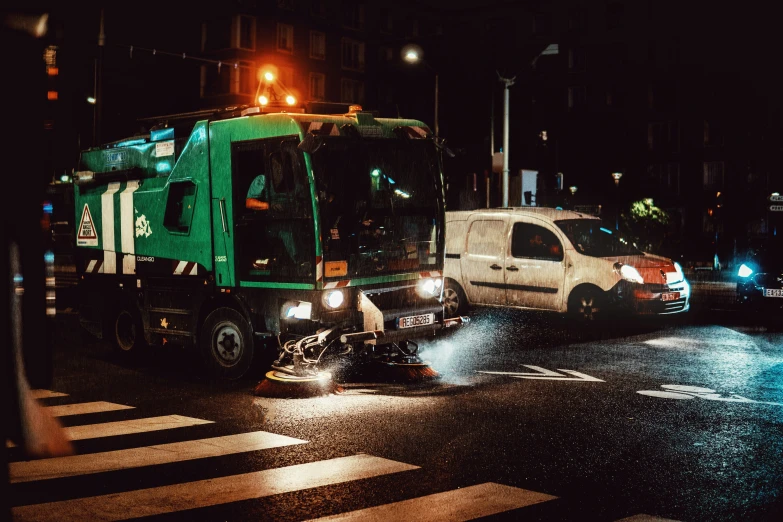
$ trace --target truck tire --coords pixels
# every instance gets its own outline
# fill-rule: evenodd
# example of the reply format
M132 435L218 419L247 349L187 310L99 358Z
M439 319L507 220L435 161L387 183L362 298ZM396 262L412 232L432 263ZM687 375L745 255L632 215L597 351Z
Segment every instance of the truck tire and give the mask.
M138 357L146 346L143 327L140 314L136 307L125 302L112 308L104 324L103 333L104 341L109 343L114 353L125 358Z
M445 280L445 287L443 293L444 317L447 318L457 317L463 314L467 311L467 301L464 292L459 284L449 279Z
M205 365L210 373L219 378L232 380L240 378L247 372L251 365L254 353L253 334L250 324L239 312L233 309L222 307L211 312L206 318L202 326L198 342Z

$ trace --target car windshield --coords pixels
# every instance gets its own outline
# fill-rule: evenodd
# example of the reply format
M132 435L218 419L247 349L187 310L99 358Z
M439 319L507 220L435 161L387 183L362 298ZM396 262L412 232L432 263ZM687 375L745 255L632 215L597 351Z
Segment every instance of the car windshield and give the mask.
M644 255L641 251L617 236L613 231L603 227L600 220L594 219L555 220L556 225L565 233L576 250L582 254L593 257L607 257L637 255Z
M312 165L318 191L325 262L346 263L333 277L384 274L437 267L439 232L440 171L435 147L431 140L377 139L349 139L342 137L325 138L322 147L312 154ZM326 277L330 277L328 266Z

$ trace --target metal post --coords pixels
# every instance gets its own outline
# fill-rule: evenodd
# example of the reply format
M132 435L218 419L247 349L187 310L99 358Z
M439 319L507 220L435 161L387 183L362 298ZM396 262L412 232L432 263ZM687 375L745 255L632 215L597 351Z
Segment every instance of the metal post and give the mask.
M509 193L509 113L509 88L514 84L515 78L508 79L500 77L505 86L504 91L504 110L503 133L503 159L502 182L502 207L508 207Z
M434 112L435 132L435 136L438 137L439 135L439 122L438 117L439 107L438 102L439 104L439 78L437 72L435 75L435 97Z
M98 40L98 53L95 64L95 76L94 85L95 97L93 131L93 146L98 145L101 140L102 112L103 102L102 75L103 58L105 43L104 20L104 10L101 8L100 17L100 22Z

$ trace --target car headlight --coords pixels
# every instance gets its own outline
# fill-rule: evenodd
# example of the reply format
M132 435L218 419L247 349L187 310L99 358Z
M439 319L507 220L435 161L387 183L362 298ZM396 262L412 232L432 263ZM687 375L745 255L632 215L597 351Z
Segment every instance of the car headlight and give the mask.
M323 301L326 306L332 309L337 309L343 304L345 296L342 290L332 290L325 293L323 297Z
M672 283L676 283L684 280L685 279L683 270L681 266L677 261L673 263L677 276L676 280L671 281L667 281L667 282Z
M753 270L745 264L742 264L739 268L738 272L738 276L744 278L746 278L753 274Z
M425 279L421 279L417 284L417 293L422 297L432 297L437 296L440 292L442 285L442 279L438 278L427 278Z
M628 281L633 282L640 284L644 284L644 280L640 273L633 266L627 265L620 263L615 263L614 270L624 279Z

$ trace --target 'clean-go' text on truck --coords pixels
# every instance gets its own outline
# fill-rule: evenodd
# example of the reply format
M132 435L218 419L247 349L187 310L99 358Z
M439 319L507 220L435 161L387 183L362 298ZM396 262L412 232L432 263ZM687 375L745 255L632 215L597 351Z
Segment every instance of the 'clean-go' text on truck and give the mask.
M277 338L279 356L273 367L284 374L303 375L316 371L322 356L357 354L389 364L420 364L412 340L461 321L444 319L441 301L444 254L444 196L439 151L443 147L420 121L376 118L358 107L343 115L262 112L255 106L161 117L150 133L83 151L75 181L77 268L81 278L81 321L99 323L105 337L120 352L136 352L141 345L174 343L197 347L213 374L237 379L249 369L256 340Z

